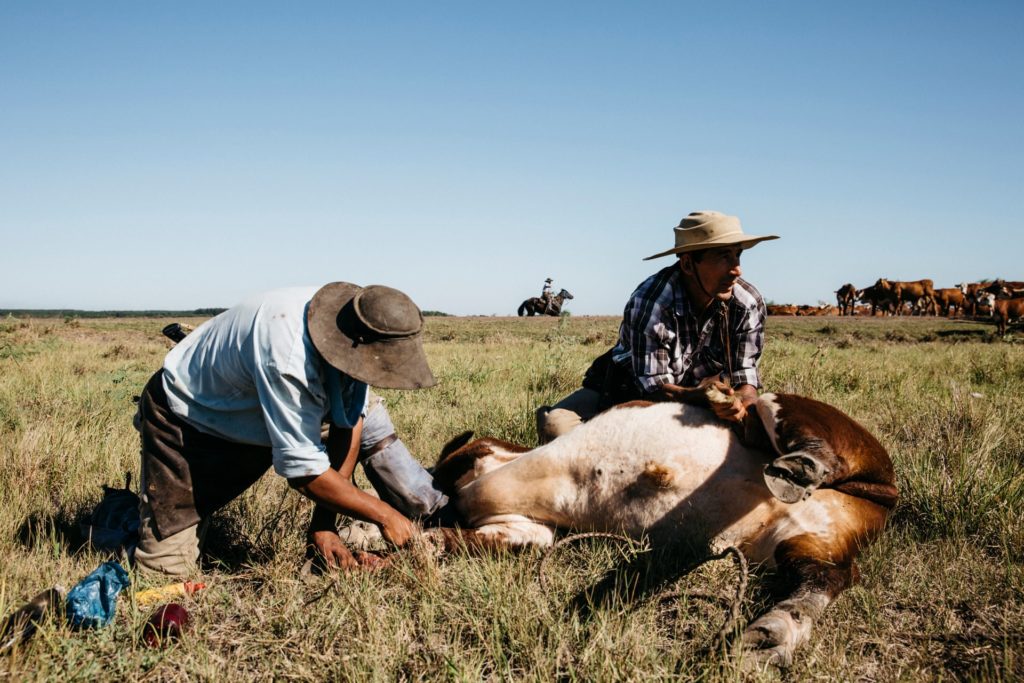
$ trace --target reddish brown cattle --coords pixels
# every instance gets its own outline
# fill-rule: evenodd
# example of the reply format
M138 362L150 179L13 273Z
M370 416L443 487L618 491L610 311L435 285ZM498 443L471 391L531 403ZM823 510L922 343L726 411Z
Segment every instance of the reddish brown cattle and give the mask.
M898 303L896 309L898 315L902 315L904 310L903 305L908 303L912 312L920 300L923 310L927 312L934 308L934 292L933 281L929 279L923 279L916 281L890 281L881 277L874 286L884 291L891 291Z
M810 305L801 305L797 307L796 314L798 316L816 316L831 315L835 313L836 309L829 305L825 304L825 305L814 306Z
M789 304L781 305L772 304L766 306L768 315L779 316L792 316L797 315L797 307Z
M857 579L854 561L860 550L879 534L897 497L892 464L883 446L859 424L831 406L799 396L765 393L744 420L744 438L706 409L684 404L635 402L614 408L547 444L528 450L485 438L444 454L434 471L435 481L456 503L468 529L427 530L426 538L444 548L550 546L556 529L620 533L650 540L655 547L684 547L714 553L735 545L754 563L776 567L793 591L745 628L742 639L745 650L759 660L788 665L796 648L808 640L812 626L831 602Z
M991 310L991 314L997 325L997 331L1000 336L1006 335L1009 323L1019 321L1024 315L1024 296L1013 298L1003 298L997 299L991 294L986 295Z
M1002 296L1010 297L1014 297L1017 292L1024 291L1024 282L1014 281L1006 281L1000 278L994 281L980 291L993 294L998 298Z
M952 288L942 288L935 290L935 302L938 314L945 316L958 315L962 310L965 299L964 294L958 287ZM952 307L952 315L949 309Z
M853 308L857 298L857 291L853 284L848 283L843 285L840 289L835 291L839 310L839 315L854 315Z
M877 284L866 288L857 292L857 298L861 301L871 305L870 314L874 316L877 310L881 310L883 314L894 314L899 304L897 297L892 289L886 289L880 288Z

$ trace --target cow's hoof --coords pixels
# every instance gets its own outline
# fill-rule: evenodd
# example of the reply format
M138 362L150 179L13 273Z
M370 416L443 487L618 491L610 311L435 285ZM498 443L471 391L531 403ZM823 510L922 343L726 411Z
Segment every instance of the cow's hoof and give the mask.
M365 551L382 549L386 547L381 531L376 525L358 520L354 520L349 524L338 529L338 534L342 541L352 549Z
M788 625L783 619L768 617L762 617L744 631L741 638L741 642L744 654L744 660L748 667L762 670L768 666L784 668L790 665L792 661L792 645L789 641Z
M778 499L786 503L796 503L809 497L825 479L829 472L820 460L804 452L799 451L779 457L764 467L764 479L771 493Z

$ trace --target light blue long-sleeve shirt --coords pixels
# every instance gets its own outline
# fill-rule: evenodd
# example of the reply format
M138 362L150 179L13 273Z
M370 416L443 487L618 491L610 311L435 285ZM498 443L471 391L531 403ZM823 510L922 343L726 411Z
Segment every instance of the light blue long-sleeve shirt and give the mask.
M201 431L235 442L271 447L275 472L284 477L316 476L329 469L329 459L321 439L321 424L327 419L341 427L353 427L367 408L368 385L342 374L325 362L316 350L307 332L306 311L318 287L297 287L271 291L252 297L202 324L169 352L164 362L163 382L171 410Z

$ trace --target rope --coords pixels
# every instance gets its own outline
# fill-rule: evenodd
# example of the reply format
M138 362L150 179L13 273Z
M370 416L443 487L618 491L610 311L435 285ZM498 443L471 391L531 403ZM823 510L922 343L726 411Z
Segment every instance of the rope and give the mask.
M745 555L735 546L729 546L719 553L703 560L692 569L697 569L705 564L732 556L738 571L738 578L733 597L728 602L728 616L712 642L713 649L719 649L725 642L728 635L733 629L739 618L749 579L749 566ZM589 532L571 535L559 540L546 551L539 564L538 577L542 590L550 593L550 586L546 572L547 565L553 555L561 548L577 541L592 538L604 538L632 544L634 540L619 534L603 532ZM705 592L678 589L665 591L658 594L655 599L659 601L664 601L685 596L718 599L724 601L720 596L711 595Z

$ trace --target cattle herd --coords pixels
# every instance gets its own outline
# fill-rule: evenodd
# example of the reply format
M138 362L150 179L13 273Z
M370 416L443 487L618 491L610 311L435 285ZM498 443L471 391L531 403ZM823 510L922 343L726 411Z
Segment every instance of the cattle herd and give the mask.
M771 305L767 306L769 315L840 315L844 316L863 315L938 315L950 317L956 315L990 317L997 325L999 335L1006 335L1008 323L1024 318L1024 282L998 279L972 283L961 283L949 288L935 288L931 279L912 281L893 281L880 277L873 285L860 289L849 283L836 290L837 305L804 306L786 305Z

